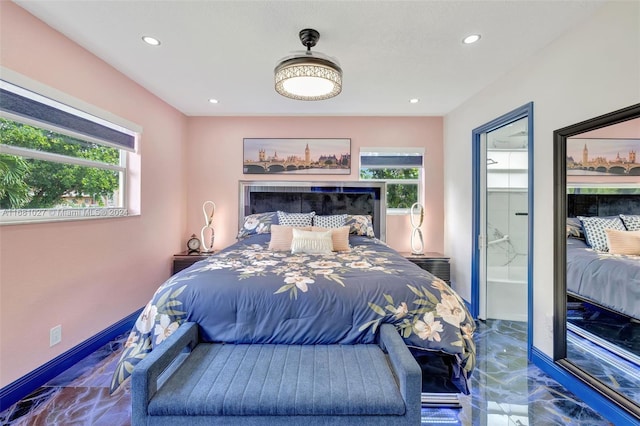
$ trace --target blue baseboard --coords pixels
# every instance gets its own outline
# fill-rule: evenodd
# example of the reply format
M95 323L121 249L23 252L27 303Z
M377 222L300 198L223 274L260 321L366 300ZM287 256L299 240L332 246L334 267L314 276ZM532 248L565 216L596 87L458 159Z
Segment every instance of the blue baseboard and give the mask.
M555 363L550 357L533 347L531 352L533 364L577 396L590 406L595 411L616 425L640 425L637 419L605 397L583 381L575 377L561 366Z
M55 377L80 361L115 338L128 331L132 328L142 309L140 309L90 338L8 385L0 389L0 412L5 410L37 389Z

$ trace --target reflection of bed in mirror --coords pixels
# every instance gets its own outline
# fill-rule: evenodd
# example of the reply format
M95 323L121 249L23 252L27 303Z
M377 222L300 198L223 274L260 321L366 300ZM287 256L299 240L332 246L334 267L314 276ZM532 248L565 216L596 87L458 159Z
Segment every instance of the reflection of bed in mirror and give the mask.
M568 194L567 244L567 291L568 327L570 331L595 341L603 340L614 346L605 345L607 348L628 358L640 357L640 256L611 253L590 247L585 237L584 224L578 217L590 222L599 217L611 221L624 229L633 228L628 222L640 212L640 195L618 194ZM604 230L600 230L601 234L606 236ZM593 234L593 227L588 230ZM627 217L627 224L623 219Z
M613 333L604 333L601 342L595 343L596 339L576 334L574 324L581 319L593 319L610 315L614 318L609 325L625 332L640 325L634 318L619 315L615 309L607 310L597 306L598 300L586 301L586 297L574 293L568 297L568 288L567 269L568 245L574 238L567 238L568 218L574 218L578 215L591 216L618 215L624 211L599 212L597 203L584 198L585 189L592 188L591 195L608 195L604 188L626 189L628 195L640 196L638 192L640 177L634 174L604 176L593 173L574 173L569 170L569 161L580 162L580 159L598 157L591 151L585 152L585 142L581 141L575 149L571 146L574 139L629 139L640 140L640 103L580 122L554 131L554 284L553 359L556 366L564 373L577 378L578 382L568 381L569 387L576 391L584 384L593 389L594 393L585 392L598 400L602 395L608 409L619 410L624 418L640 419L640 363L629 362L627 357L617 353L625 333L617 333L621 339L616 340L612 338ZM634 149L633 160L630 150L620 150L614 148L613 152L603 156L608 159L612 154L615 162L617 152L628 160L628 164L638 161L635 155L640 149ZM574 211L576 201L572 194L581 194L578 203L588 210ZM640 214L638 210L626 210L634 214ZM607 286L606 280L599 285Z
M590 248L584 240L572 239L567 242L567 292L575 298L588 301L600 307L633 319L640 320L640 256L624 256L597 252Z

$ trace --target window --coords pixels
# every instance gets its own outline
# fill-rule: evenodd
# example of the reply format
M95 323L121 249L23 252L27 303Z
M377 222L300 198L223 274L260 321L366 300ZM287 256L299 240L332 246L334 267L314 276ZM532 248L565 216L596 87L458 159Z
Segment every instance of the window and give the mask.
M0 79L0 223L8 223L127 216L126 194L127 190L127 152L134 152L137 133L133 131L7 82Z
M360 148L360 180L370 180L383 181L387 183L387 213L396 214L408 213L412 205L416 202L422 203L423 194L422 183L422 175L424 150L420 148Z

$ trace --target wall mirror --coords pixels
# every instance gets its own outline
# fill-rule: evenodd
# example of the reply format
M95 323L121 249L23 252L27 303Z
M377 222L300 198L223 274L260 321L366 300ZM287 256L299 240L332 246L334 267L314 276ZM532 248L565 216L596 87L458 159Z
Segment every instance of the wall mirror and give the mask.
M626 253L638 245L633 239L640 229L640 103L629 107L554 131L554 255L554 361L633 416L640 419L640 256ZM619 241L626 245L631 240L631 249L621 248Z

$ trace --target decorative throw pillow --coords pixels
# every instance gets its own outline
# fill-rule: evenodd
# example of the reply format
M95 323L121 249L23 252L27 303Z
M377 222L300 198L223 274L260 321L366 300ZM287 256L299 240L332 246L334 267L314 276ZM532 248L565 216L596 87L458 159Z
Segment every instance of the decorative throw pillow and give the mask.
M640 231L620 231L607 228L606 233L609 250L609 253L613 254L632 255L640 255Z
M313 217L313 226L327 228L338 228L344 226L347 216L346 214L341 214L339 215L326 215L322 216L318 215Z
M315 215L315 212L305 213L289 213L281 211L277 211L278 220L280 225L292 226L297 227L301 227L312 226L312 220Z
M237 239L243 239L249 236L257 234L270 233L271 224L277 224L277 217L276 212L267 212L265 213L259 213L246 216L238 234Z
M579 219L571 217L572 218L567 218L566 225L566 230L567 238L574 238L578 239L585 240L585 236L583 230L581 222Z
M282 225L271 225L271 238L268 246L269 250L278 251L290 251L292 243L293 235L293 231L294 227ZM310 227L303 227L299 228L294 229L309 231L313 229Z
M370 215L347 215L345 225L350 226L350 233L353 234L362 236L375 237L375 234L373 228L372 219Z
M611 229L624 231L625 227L619 217L588 217L578 216L578 218L581 222L584 230L587 244L595 250L604 252L608 251L606 229Z
M620 217L624 225L628 231L640 231L640 215L625 215L621 214Z
M314 226L311 230L317 232L327 231L331 231L332 243L333 247L333 251L350 251L351 249L349 245L349 236L350 226L344 226L337 228L330 228L318 227Z
M292 253L323 254L330 254L333 249L331 231L320 232L306 231L299 230L294 228L293 230L293 237L291 247Z

